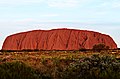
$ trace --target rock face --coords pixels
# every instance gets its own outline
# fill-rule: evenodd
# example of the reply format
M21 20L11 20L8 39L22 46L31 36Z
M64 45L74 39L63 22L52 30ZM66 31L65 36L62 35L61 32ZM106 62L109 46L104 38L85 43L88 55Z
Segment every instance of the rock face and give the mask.
M25 32L19 33L12 35L8 36L5 40L3 45L2 50L20 50L29 49L33 50L37 49L42 50L78 50L82 48L89 49L90 49L96 44L102 43L108 46L112 49L118 48L117 47L117 46L113 39L108 35L103 34L96 32L84 30L67 29L63 28L63 29L44 30L37 30Z

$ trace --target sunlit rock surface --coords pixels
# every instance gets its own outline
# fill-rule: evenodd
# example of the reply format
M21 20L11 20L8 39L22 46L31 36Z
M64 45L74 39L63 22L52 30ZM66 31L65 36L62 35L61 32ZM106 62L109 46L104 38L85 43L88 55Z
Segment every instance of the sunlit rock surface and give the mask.
M102 43L110 47L110 49L118 48L117 47L117 46L113 39L108 35L99 33L97 32L90 31L84 30L68 29L63 28L61 29L44 30L36 30L25 32L14 34L7 37L4 42L2 48L2 50L20 50L29 49L33 50L37 49L42 50L78 50L82 48L89 49L90 49L96 44Z

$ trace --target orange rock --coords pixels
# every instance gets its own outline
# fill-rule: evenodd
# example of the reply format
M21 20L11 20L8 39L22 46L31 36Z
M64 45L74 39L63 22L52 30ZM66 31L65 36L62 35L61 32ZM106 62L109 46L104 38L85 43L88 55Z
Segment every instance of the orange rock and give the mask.
M108 35L103 34L96 32L84 30L67 29L66 29L62 28L64 29L60 29L44 30L37 30L25 32L15 34L11 35L6 38L2 47L2 50L21 50L28 49L35 50L33 49L46 50L78 50L82 48L90 49L96 44L102 43L108 46L112 49L118 48L117 47L117 46L113 39Z

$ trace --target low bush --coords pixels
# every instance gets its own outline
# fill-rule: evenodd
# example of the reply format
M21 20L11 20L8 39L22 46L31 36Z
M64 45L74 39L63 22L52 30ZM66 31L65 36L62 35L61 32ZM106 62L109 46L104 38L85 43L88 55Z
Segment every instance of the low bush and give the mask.
M82 58L74 62L70 63L70 64L66 70L62 73L61 78L64 79L120 79L120 62L118 62L115 58L108 56L104 56L100 57L99 55L92 55L94 56L83 58Z
M107 50L111 47L104 45L106 44L99 43L101 44L95 44L92 49L95 51L100 52L102 50Z
M38 72L32 68L21 62L17 62L19 61L15 62L9 62L0 64L0 79L42 79L43 76Z

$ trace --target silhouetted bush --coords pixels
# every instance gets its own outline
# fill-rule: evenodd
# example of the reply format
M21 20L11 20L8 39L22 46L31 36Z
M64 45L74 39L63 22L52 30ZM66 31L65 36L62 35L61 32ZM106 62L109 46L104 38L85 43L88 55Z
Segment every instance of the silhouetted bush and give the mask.
M80 48L79 51L84 52L88 50L84 48Z
M108 50L109 48L109 46L107 46L104 44L98 44L94 45L92 49L95 51L101 52L99 51L103 50Z

